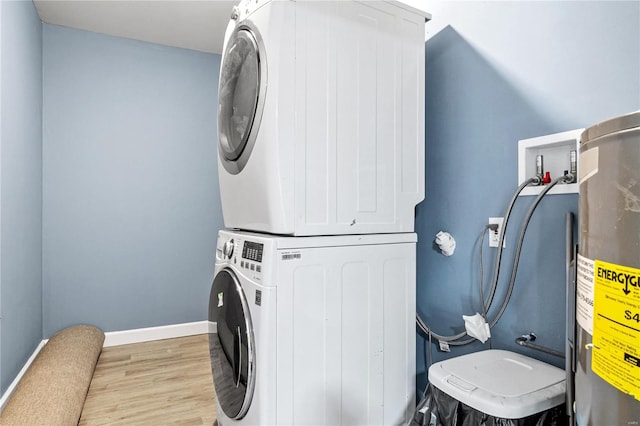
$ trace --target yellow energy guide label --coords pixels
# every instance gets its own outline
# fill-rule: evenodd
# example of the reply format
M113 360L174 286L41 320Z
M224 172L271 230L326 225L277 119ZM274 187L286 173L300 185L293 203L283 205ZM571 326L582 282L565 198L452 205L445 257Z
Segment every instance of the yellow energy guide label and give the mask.
M623 392L633 395L636 399L640 400L640 269L633 268L597 260L595 260L594 269L594 297L592 371L613 386Z

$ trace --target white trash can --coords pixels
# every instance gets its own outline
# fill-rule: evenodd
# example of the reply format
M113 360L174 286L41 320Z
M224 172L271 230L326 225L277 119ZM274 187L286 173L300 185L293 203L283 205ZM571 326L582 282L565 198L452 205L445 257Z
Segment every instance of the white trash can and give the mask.
M567 421L565 410L565 372L561 369L523 355L503 350L486 350L435 363L429 369L429 384L425 397L421 402L414 418L413 425L447 426L468 425L487 425L516 426L531 425L540 426L565 425Z

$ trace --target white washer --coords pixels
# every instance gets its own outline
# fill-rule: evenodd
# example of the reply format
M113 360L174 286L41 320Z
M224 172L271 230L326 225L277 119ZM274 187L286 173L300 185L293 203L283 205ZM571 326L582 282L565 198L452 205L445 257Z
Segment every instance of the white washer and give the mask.
M424 32L427 13L394 1L286 1L253 0L241 2L234 10L227 32L220 72L218 126L219 138L218 165L222 207L226 227L287 235L321 235L414 232L414 208L424 197Z
M415 256L416 234L402 234L320 237L280 237L240 232L219 231L215 275L210 297L209 320L212 324L209 341L217 404L218 423L222 425L389 424L408 424L415 406Z

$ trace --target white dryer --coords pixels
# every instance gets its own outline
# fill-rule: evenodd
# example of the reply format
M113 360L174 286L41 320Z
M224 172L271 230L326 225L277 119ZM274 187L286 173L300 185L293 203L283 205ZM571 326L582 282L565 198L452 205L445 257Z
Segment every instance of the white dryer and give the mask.
M288 1L253 0L241 2L234 10L227 32L220 72L218 123L219 140L218 165L222 207L225 227L296 236L376 233L414 232L414 208L424 197L424 28L428 14L395 1Z
M220 231L217 246L215 274L210 296L209 319L212 325L209 337L212 369L217 400L217 418L220 425L275 425L408 424L415 405L415 234L402 234L320 237L281 237L239 232Z

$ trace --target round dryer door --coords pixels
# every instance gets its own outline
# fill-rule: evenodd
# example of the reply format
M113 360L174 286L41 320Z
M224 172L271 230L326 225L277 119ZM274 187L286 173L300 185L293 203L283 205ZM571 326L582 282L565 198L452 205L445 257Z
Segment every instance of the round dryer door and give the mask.
M265 68L261 60L260 47L262 43L255 30L245 23L234 30L227 43L222 62L220 75L218 119L219 139L219 152L221 161L226 170L233 174L239 173L245 166L255 142L256 134L259 126L266 87Z
M209 309L209 321L216 323L216 331L209 334L209 345L214 385L219 404L226 415L232 419L240 419L246 414L252 399L255 382L255 348L252 325L247 301L236 275L230 269L223 269L216 275L211 289Z

